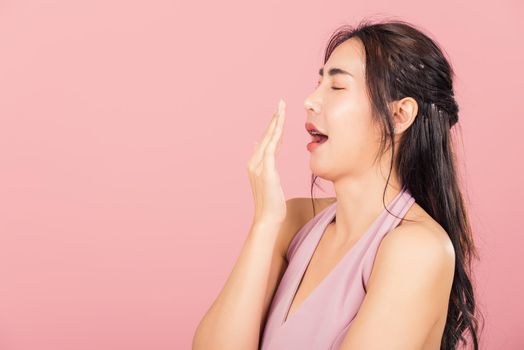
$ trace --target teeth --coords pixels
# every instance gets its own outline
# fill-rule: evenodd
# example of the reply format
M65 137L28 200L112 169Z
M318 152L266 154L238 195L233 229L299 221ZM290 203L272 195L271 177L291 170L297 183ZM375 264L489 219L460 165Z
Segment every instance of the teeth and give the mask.
M326 135L325 135L315 130L311 130L310 133L313 135L317 135L328 136Z

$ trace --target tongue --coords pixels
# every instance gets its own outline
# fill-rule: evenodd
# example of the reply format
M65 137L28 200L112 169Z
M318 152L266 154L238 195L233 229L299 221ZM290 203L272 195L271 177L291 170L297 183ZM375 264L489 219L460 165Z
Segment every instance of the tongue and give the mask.
M322 143L326 141L328 137L324 135L314 135L314 141L320 143Z

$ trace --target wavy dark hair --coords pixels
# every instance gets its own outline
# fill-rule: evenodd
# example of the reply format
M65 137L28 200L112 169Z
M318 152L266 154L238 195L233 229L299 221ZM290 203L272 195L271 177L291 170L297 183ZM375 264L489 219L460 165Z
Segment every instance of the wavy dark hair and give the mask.
M438 44L414 25L401 20L374 21L365 19L355 26L344 24L331 35L325 52L324 65L338 45L351 38L359 38L365 49L365 77L372 108L373 120L379 123L383 132L379 151L375 160L391 148L391 165L387 180L388 184L392 169L395 165L402 186L407 187L417 203L445 229L453 244L455 252L455 268L445 328L442 336L440 349L449 350L457 348L459 341L468 344L463 333L469 331L475 350L479 348L479 324L476 313L480 313L476 304L474 290L471 279L472 273L471 264L473 258L480 259L474 243L468 215L460 188L452 139L451 129L458 121L458 106L454 96L452 80L454 76L453 70ZM418 114L411 126L404 133L396 146L394 143L392 119L387 103L411 96L418 103ZM315 214L313 190L317 176L311 173L311 194L313 210ZM384 201L386 188L384 189L383 204L387 211Z

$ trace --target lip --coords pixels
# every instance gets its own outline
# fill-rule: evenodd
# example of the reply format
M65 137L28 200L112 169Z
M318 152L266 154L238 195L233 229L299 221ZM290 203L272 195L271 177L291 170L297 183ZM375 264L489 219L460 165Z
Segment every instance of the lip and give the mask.
M308 132L308 133L313 130L318 131L318 132L323 134L327 136L327 133L317 128L314 124L310 122L306 122L305 125L305 127Z
M307 150L310 152L311 152L318 147L323 144L327 142L327 140L321 143L313 141L309 142L306 146Z

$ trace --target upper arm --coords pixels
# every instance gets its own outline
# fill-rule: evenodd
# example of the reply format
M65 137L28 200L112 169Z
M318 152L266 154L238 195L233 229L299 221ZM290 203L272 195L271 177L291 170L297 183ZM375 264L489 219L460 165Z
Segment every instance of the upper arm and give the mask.
M379 247L368 283L367 293L341 345L342 350L367 349L371 350L380 349L421 349L431 329L448 303L453 278L455 259L453 246L449 240L444 241L428 228L420 225L402 225L388 233L383 239ZM380 330L380 337L377 337L377 330Z
M294 235L299 228L301 220L301 210L302 198L293 198L286 200L286 210L287 210L285 219L279 231L272 257L269 277L264 300L263 313L263 318L261 324L261 328L265 324L270 304L277 286L283 275L287 267L287 262L285 258L286 249Z
M303 198L296 198L291 198L286 201L287 210L285 219L278 234L276 242L275 251L277 253L282 257L285 258L286 252L290 242L299 229L302 222L303 210L304 202Z

